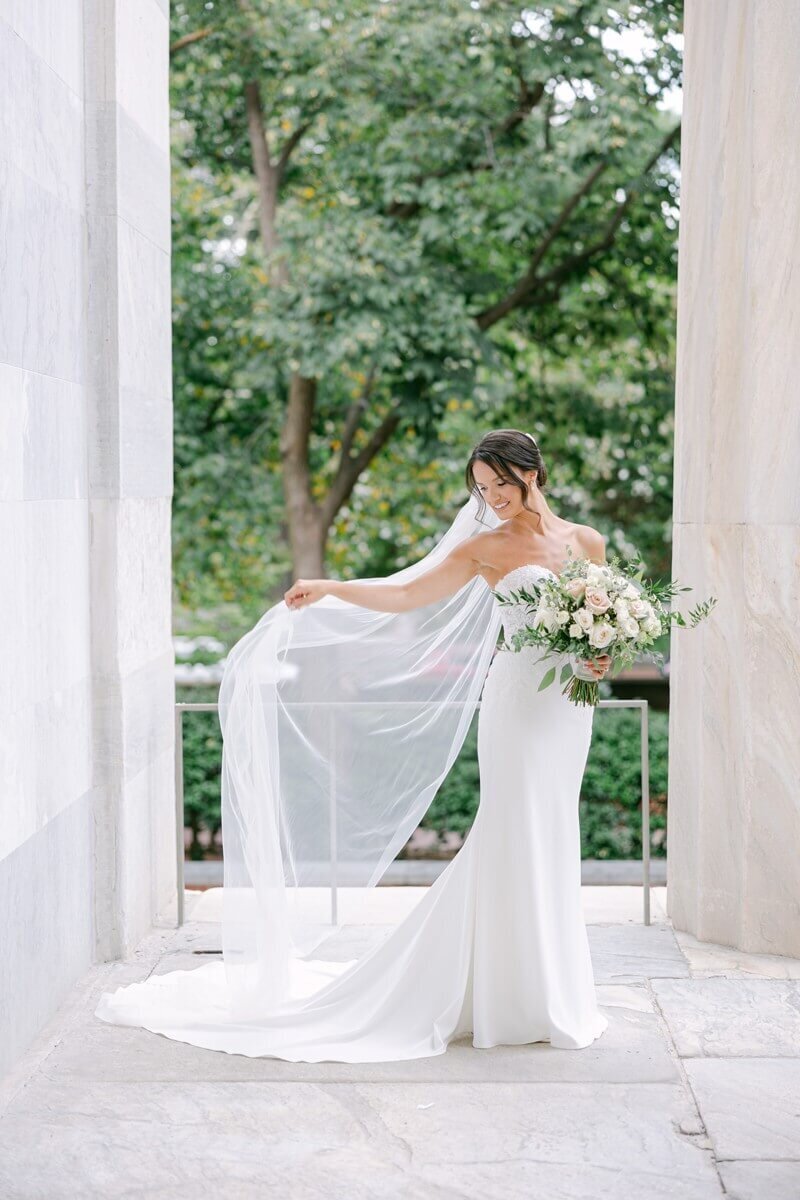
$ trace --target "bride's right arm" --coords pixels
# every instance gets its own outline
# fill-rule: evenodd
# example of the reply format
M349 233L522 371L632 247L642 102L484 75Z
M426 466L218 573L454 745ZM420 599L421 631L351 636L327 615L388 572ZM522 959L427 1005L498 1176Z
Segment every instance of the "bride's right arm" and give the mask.
M471 539L469 543L460 544L440 563L422 575L397 584L364 581L308 580L298 579L286 592L284 598L288 608L299 608L312 603L326 595L331 595L350 603L381 612L400 613L424 606L453 594L479 574L479 563L475 557L477 539Z

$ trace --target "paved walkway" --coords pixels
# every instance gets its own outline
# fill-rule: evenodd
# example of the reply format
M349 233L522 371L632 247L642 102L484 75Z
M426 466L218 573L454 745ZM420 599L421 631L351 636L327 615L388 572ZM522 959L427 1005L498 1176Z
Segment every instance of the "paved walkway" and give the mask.
M800 1196L800 960L745 955L674 933L665 915L663 888L653 891L653 925L641 925L641 890L633 887L586 887L583 892L599 996L611 1023L602 1038L582 1051L563 1051L543 1044L478 1051L464 1038L440 1057L395 1065L291 1064L204 1051L150 1033L105 1025L92 1016L98 992L157 972L208 960L199 952L219 945L214 893L191 897L185 929L156 929L130 961L96 967L0 1089L0 1195L5 1200L179 1199L257 1200L496 1200L798 1200ZM413 889L380 889L384 914L413 902Z

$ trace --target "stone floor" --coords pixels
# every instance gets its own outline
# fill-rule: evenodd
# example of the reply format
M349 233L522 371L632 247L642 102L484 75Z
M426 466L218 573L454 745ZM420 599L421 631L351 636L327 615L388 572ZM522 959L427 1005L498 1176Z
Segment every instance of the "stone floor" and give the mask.
M6 1200L71 1200L208 1197L214 1200L373 1200L384 1196L405 1200L662 1200L800 1200L800 961L742 954L673 932L665 914L665 888L653 888L653 925L641 924L641 889L634 887L585 887L583 893L599 997L611 1024L601 1039L581 1051L556 1050L545 1044L476 1051L466 1037L436 1058L396 1064L293 1064L204 1051L150 1033L106 1025L92 1016L98 993L150 973L209 960L197 952L218 946L217 895L190 895L184 929L156 929L129 961L96 967L0 1088L0 1197ZM381 888L376 926L408 908L421 893L414 888Z

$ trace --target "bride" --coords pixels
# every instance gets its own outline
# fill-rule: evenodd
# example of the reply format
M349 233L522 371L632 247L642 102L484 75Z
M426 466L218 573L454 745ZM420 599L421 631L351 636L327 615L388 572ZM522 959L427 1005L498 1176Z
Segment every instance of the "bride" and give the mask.
M578 796L591 738L594 708L572 705L556 686L536 690L549 665L537 648L496 649L499 631L506 647L525 618L525 604L514 595L565 567L569 555L605 561L602 535L556 516L545 499L546 471L538 445L531 435L503 428L484 435L465 466L469 499L431 553L383 580L298 580L229 655L219 698L223 741L222 809L225 856L223 962L153 977L103 995L95 1014L110 1023L139 1026L208 1049L296 1061L396 1061L442 1054L451 1040L471 1033L474 1047L541 1042L568 1049L584 1048L601 1035L609 1023L598 1007L581 900ZM368 913L374 885L418 824L462 745L479 698L478 739L480 798L477 815L461 849L405 917L376 941ZM320 905L344 886L350 921L328 920ZM611 663L604 654L582 666L600 679Z

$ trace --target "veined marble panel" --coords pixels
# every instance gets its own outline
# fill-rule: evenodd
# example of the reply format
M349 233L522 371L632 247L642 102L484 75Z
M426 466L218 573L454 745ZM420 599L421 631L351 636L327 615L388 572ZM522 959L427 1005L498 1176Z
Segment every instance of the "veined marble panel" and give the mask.
M0 501L21 500L85 500L87 493L86 423L84 394L81 385L0 363Z
M119 474L121 494L128 499L142 497L171 498L173 490L173 406L169 396L148 394L125 388L120 393L120 457Z
M175 806L175 746L172 738L165 752L152 760L147 769L149 782L148 786L151 799L150 843L149 858L145 868L150 881L150 917L151 923L158 919L166 920L171 924L177 917L177 897L176 840L179 835L176 827Z
M20 710L68 688L89 674L88 653L89 631L88 533L85 502L79 501L23 501L0 505L0 541L11 567L5 573L0 593L0 626L4 634L4 658L0 681L0 712L8 713Z
M95 499L91 503L92 544L98 557L101 576L97 581L98 621L105 615L107 624L96 627L96 634L110 639L105 674L126 678L154 661L170 658L170 679L174 674L174 653L171 639L170 516L169 500L165 498L135 498L126 500Z
M81 100L32 49L21 43L17 34L0 19L0 61L5 67L0 73L0 155L44 190L50 192L58 202L78 212L82 212L84 201L83 155L83 105Z
M118 155L118 176L117 181L118 213L127 224L141 233L162 250L169 251L171 236L170 183L169 152L152 140L122 107L115 106L116 131Z
M0 864L0 994L5 1002L0 1007L0 1076L4 1075L46 1021L50 1019L73 984L84 975L92 960L91 898L93 870L90 797L80 796Z
M116 0L116 99L129 116L166 155L169 149L169 104L167 83L169 55L169 24L167 16L156 0Z
M165 751L159 754L154 748L142 769L136 776L126 779L119 812L119 838L126 849L120 866L120 919L123 943L131 950L175 893L176 870L174 806L173 800L174 774L173 743L168 739ZM143 887L143 881L149 881L150 887Z
M92 698L89 676L70 685L66 685L35 702L0 714L0 778L3 790L3 820L0 826L0 862L34 836L40 833L61 813L92 787L92 764L90 751L92 735ZM32 878L28 883L36 889L39 885Z
M669 913L678 928L688 928L700 938L756 952L800 955L800 803L796 782L800 775L800 740L797 736L798 687L800 655L793 614L800 610L800 527L747 525L694 527L679 525L675 528L676 575L699 584L698 595L713 589L720 599L714 614L694 631L672 629L671 675L674 702L670 707L670 810L668 874Z
M673 628L671 640L669 914L676 927L701 939L754 952L800 956L800 823L798 711L800 707L800 639L796 630L800 596L800 407L797 384L800 368L800 155L795 119L800 95L800 7L792 0L758 4L741 0L691 0L687 3L679 283L673 576L696 589L678 604L684 611L713 592L719 601L710 619L694 631Z
M84 377L84 340L85 222L81 216L7 161L0 157L0 275L4 284L0 291L0 361L79 383Z
M119 586L123 599L117 612L119 668L126 675L157 659L169 658L171 679L174 673L174 650L171 637L171 547L170 504L168 498L144 499L122 499L118 507L119 547L118 571Z
M119 222L117 231L119 328L121 332L119 348L119 383L122 388L167 400L171 393L171 292L169 255L124 222ZM147 303L142 302L142 296L147 296Z
M113 716L113 721L95 725L95 762L112 771L114 778L126 784L140 774L151 760L170 749L173 744L174 702L173 661L171 654L165 654L123 678L115 675L96 680L95 700L97 708Z
M3 0L2 21L11 28L22 42L37 54L50 69L79 97L83 94L83 0L60 0L56 3L47 3L42 0Z
M679 253L678 358L676 414L675 520L705 523L721 522L797 523L800 519L800 490L796 485L800 445L797 380L800 375L800 285L795 267L800 255L800 147L794 118L800 104L800 7L792 0L774 0L769 4L693 1L686 13L686 76L681 159L682 214Z

